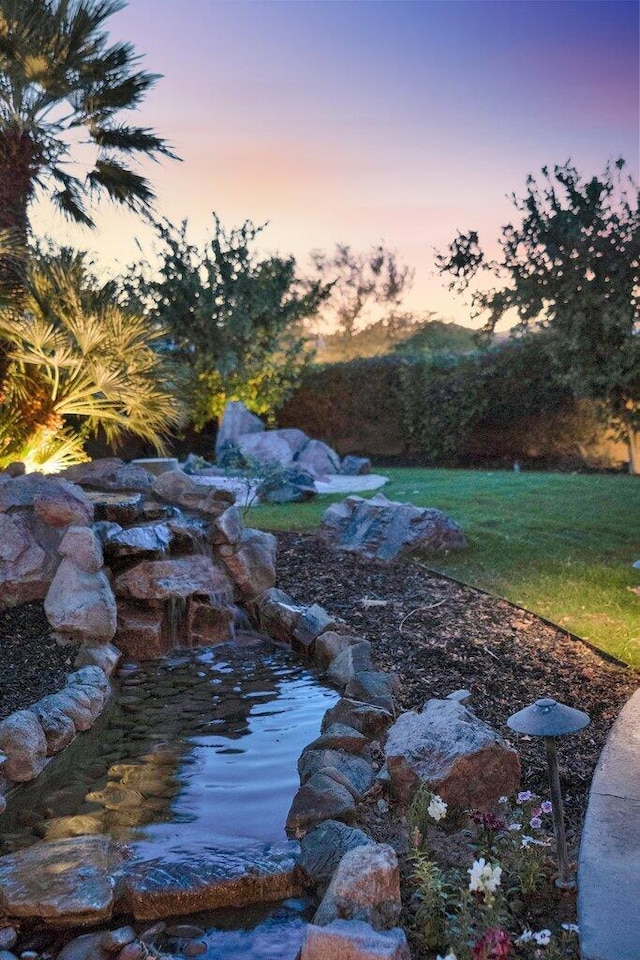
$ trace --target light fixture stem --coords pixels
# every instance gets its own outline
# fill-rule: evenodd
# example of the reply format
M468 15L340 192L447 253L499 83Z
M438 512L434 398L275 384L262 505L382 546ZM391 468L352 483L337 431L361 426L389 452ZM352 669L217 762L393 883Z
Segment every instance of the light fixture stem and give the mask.
M558 877L555 885L563 889L573 889L576 885L574 879L570 876L564 823L564 814L563 803L560 785L556 743L556 738L552 736L545 736L545 742L551 793L554 830L555 835L558 866Z

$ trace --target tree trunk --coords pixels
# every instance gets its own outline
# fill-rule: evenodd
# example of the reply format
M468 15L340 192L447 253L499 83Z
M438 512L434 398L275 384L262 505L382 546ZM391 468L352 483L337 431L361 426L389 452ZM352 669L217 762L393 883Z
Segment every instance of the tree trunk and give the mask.
M35 146L31 138L20 130L6 129L0 133L0 308L8 304L19 307L24 297L27 263L28 217L27 210L33 191L37 163ZM6 374L6 347L0 340L0 387Z
M633 475L640 473L640 440L638 432L632 424L626 423L625 428L626 435L629 452L629 473Z

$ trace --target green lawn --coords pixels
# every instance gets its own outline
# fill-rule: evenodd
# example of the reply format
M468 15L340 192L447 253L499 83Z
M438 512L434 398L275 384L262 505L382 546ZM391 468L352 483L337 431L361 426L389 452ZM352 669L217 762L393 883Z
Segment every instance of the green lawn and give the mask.
M630 664L640 667L640 597L630 589L640 584L640 571L631 567L640 556L640 479L621 475L587 475L394 468L382 471L392 479L383 491L389 498L442 509L461 524L469 540L469 549L448 555L423 557L426 566L506 598L544 616ZM316 528L326 507L342 496L322 496L307 504L257 507L251 510L250 524L264 529L307 530Z

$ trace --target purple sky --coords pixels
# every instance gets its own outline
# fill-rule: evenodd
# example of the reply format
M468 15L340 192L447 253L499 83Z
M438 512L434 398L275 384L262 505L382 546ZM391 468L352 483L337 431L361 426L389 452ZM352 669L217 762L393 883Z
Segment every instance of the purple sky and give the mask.
M527 174L571 158L585 175L600 172L609 158L624 155L637 177L639 162L638 79L639 4L622 0L379 0L132 0L111 22L113 39L130 39L144 56L146 68L164 75L143 106L137 121L155 128L170 140L184 162L148 166L158 194L158 212L177 221L187 216L201 236L214 209L226 226L270 220L263 242L266 249L295 254L303 265L309 250L342 241L361 249L382 239L416 270L416 282L407 303L416 310L433 309L466 323L466 306L449 294L433 270L433 247L444 248L457 229L477 228L488 245L511 214L507 193L522 191ZM133 216L107 207L100 215L96 232L65 232L43 206L37 210L36 225L93 249L112 270L136 257L135 236L146 248L150 236Z

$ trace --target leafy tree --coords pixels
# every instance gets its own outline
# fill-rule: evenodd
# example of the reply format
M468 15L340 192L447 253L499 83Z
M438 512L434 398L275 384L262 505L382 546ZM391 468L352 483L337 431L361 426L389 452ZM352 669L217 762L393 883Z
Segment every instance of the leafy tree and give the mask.
M637 188L631 178L623 178L624 160L608 164L602 176L584 180L573 165L556 166L552 172L543 167L541 183L530 176L523 199L512 198L521 222L508 224L502 229L499 258L489 260L481 249L477 232L459 233L447 251L436 258L440 271L452 275L451 289L470 290L477 314L486 316L486 330L491 333L500 319L511 312L515 313L517 333L530 328L548 330L550 358L575 396L600 401L608 419L628 441L630 472L639 472L638 430L640 426L640 329L638 307L640 284L640 223ZM486 285L482 277L496 278L497 286Z
M8 371L0 387L0 466L14 459L26 460L31 468L54 470L84 458L84 440L101 430L109 441L116 442L128 434L138 435L163 452L165 435L181 423L182 409L171 386L172 374L167 362L151 347L165 332L158 326L116 304L112 284L101 286L91 277L84 255L65 250L53 255L39 254L31 260L23 309L6 307L0 311L0 335L8 346Z
M166 221L157 225L160 243L155 264L143 261L132 267L125 284L125 298L146 310L150 318L162 324L170 333L160 347L187 371L194 423L199 430L210 419L219 416L229 400L243 400L252 411L269 416L291 391L309 355L301 332L301 321L315 313L329 291L320 281L304 285L297 275L294 257L259 256L254 245L263 228L246 221L241 227L226 231L215 214L213 236L200 246L189 241L187 220L176 228Z
M158 78L138 68L139 59L130 43L109 44L103 24L126 4L121 0L0 0L0 229L10 233L15 251L23 251L18 264L0 256L0 286L22 289L29 223L28 208L37 188L45 188L57 209L70 219L92 227L93 223L84 201L100 192L115 202L139 211L147 210L154 197L148 181L127 163L127 157L172 155L165 142L148 129L119 122L120 112L135 109ZM82 137L96 148L94 160L85 176L74 175L67 166L74 146Z
M330 254L317 250L311 253L314 274L322 283L331 285L331 293L321 317L324 323L330 322L346 340L353 337L358 327L366 326L376 320L370 313L376 308L381 308L387 313L395 313L401 302L402 296L410 287L413 280L413 270L398 262L395 253L380 245L371 247L366 253L355 253L349 245L337 244L334 251Z

